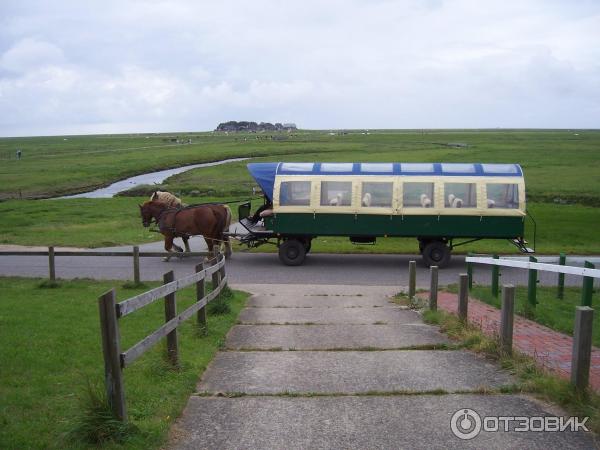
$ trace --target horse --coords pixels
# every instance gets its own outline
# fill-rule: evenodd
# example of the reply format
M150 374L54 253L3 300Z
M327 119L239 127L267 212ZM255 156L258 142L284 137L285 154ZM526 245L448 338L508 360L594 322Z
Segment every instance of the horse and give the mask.
M171 207L159 201L151 200L139 206L143 227L149 227L154 218L164 239L164 249L171 254L173 247L178 252L183 252L182 248L173 243L174 237L181 237L184 243L186 252L190 252L189 237L193 235L202 235L207 243L209 251L212 252L215 244L220 247L222 241L225 245L225 255L228 259L232 254L229 238L222 233L229 230L231 220L231 210L227 205L211 204L192 206L180 209ZM165 261L169 261L171 256L165 257Z

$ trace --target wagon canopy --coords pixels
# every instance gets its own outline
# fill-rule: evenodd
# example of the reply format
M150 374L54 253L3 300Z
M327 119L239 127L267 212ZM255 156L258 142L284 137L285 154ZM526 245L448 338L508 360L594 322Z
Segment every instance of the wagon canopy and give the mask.
M269 200L273 201L273 192L276 175L390 175L413 176L417 175L469 176L506 177L508 176L523 177L522 168L517 164L454 163L340 163L334 162L328 163L273 162L269 163L249 163L247 167L250 173L259 185Z

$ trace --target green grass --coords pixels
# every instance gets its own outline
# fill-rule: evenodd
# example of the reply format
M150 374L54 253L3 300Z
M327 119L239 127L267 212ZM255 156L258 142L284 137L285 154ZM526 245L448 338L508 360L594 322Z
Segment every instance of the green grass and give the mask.
M600 432L600 395L590 390L582 392L576 390L568 381L538 367L533 358L516 352L510 355L503 352L497 339L486 335L474 325L461 322L458 317L441 310L435 311L426 310L423 314L424 322L440 326L441 331L449 335L455 343L456 347L469 349L483 354L488 358L495 360L500 364L502 368L509 371L518 379L516 384L502 387L499 393L527 393L543 400L557 404L564 408L570 415L590 418L587 424L588 428L596 433Z
M565 288L564 299L556 299L557 288L551 287L537 287L537 304L534 312L530 313L527 298L527 287L516 287L515 310L516 314L526 317L550 328L569 335L573 335L576 306L581 306L581 288ZM501 295L497 298L492 295L490 287L474 286L470 293L471 296L497 308L501 308ZM593 335L593 345L600 346L600 315L596 314L594 318ZM597 293L592 302L598 302Z
M87 448L84 443L67 438L69 431L82 422L83 412L80 397L86 398L89 384L103 387L103 367L97 301L99 295L121 282L100 282L87 280L61 281L59 287L53 289L39 288L40 280L19 278L0 278L2 312L0 316L0 362L0 449L44 448ZM181 371L168 369L163 355L165 347L162 342L124 371L125 389L129 416L138 431L129 436L125 444L110 444L107 448L159 448L165 441L170 424L181 412L199 377L223 342L225 334L234 323L247 295L237 292L228 300L232 313L215 316L208 315L208 334L204 336L197 332L193 318L181 325L179 336ZM164 320L164 308L161 301L120 320L122 347L126 349L158 327ZM195 290L189 288L178 293L178 312L191 305L195 298ZM139 293L140 289L117 289L118 301Z
M299 132L285 141L271 141L260 135L198 133L178 135L194 142L190 145L178 145L165 142L167 135L131 135L6 138L0 139L0 158L4 158L0 171L0 198L40 197L84 190L147 171L193 163L245 156L263 156L273 160L375 161L516 162L525 169L529 199L551 201L557 198L591 204L600 205L600 180L595 175L600 131L579 131L576 137L573 131L561 130L534 131L530 130L496 130L492 131L470 130L432 130L422 131L377 130L366 136L359 133L331 136L324 132ZM242 164L198 171L175 178L184 190L230 190L227 179L246 184L250 179ZM225 183L216 178L205 180L204 173L226 174ZM453 148L445 144L459 142L468 144L467 148ZM23 149L23 159L18 161L13 157L17 148Z
M587 254L600 253L600 234L590 232L600 220L600 177L596 176L600 131L582 131L552 130L544 131L522 130L481 131L477 130L443 130L413 131L377 130L366 136L356 132L343 135L330 136L325 132L298 132L283 141L270 141L263 135L198 133L178 135L183 139L192 138L192 145L179 145L168 142L168 135L135 135L5 138L0 141L0 198L41 197L81 191L104 185L130 175L192 163L250 155L258 161L381 161L518 162L524 167L529 208L538 222L538 254L555 254L559 252ZM189 171L167 179L163 185L141 187L121 198L0 202L0 214L3 231L0 243L30 245L50 245L95 247L136 244L161 239L158 235L141 228L136 204L146 199L149 192L158 188L178 193L188 203L249 198L255 183L247 171L245 161ZM320 237L313 242L313 252L368 253L415 253L416 239L381 239L377 246L356 246L341 238ZM505 241L483 241L457 248L455 252L516 253L516 249ZM23 149L24 158L18 161L13 158L16 147ZM469 147L457 148L445 145L454 142L466 143ZM275 247L263 246L258 251L274 251Z

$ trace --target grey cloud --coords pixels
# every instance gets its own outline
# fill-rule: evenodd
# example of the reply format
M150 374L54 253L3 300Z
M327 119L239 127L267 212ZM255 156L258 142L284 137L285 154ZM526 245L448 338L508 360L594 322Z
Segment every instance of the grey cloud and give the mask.
M596 2L536 1L389 1L274 2L263 0L252 2L139 1L57 2L2 2L0 14L0 135L126 131L207 130L224 120L293 121L306 128L353 127L596 127L599 122L600 82L600 7Z

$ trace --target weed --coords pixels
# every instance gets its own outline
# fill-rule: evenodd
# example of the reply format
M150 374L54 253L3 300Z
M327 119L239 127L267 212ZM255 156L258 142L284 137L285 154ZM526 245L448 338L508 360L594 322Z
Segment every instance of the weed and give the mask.
M67 433L67 437L71 440L78 440L91 444L102 445L112 441L121 443L125 441L137 431L136 427L130 423L119 420L113 413L103 390L88 380L87 385L83 392L79 398L81 405L81 415L75 419L71 430Z

